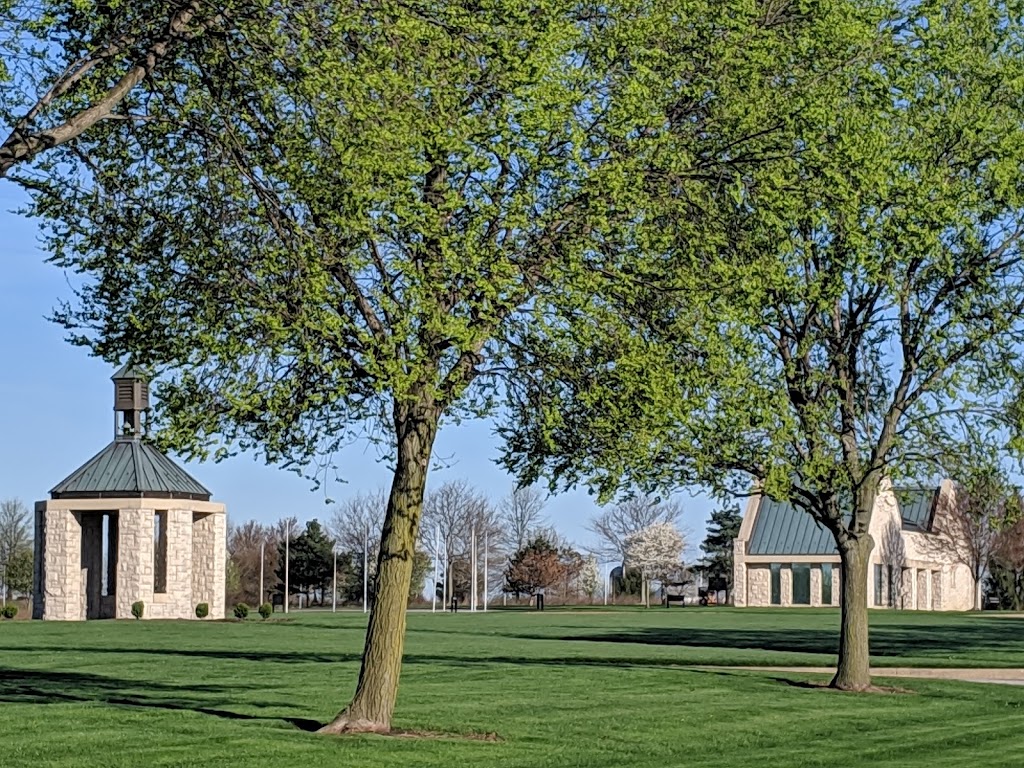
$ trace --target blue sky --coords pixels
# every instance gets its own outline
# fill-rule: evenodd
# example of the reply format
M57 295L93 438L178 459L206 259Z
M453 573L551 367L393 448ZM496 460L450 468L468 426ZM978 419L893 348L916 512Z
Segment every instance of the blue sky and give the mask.
M58 301L72 297L65 274L45 262L35 223L13 212L26 198L16 185L0 180L0 347L0 498L18 497L27 503L46 498L49 489L107 444L113 435L111 367L63 341L63 330L45 319ZM350 494L388 484L390 474L369 444L356 444L335 457L346 484L334 482L314 492L308 482L295 474L261 464L251 456L239 456L220 463L186 464L187 469L214 492L214 498L227 504L230 518L235 524L251 518L264 523L292 514L302 521L328 517L327 497L338 501ZM496 501L512 488L512 478L493 463L498 447L489 422L477 421L443 429L434 454L446 460L446 468L432 473L428 485L436 486L448 479L465 478ZM551 523L579 546L590 545L592 538L586 527L597 506L583 490L551 498L546 509ZM682 495L684 525L692 551L704 536L706 518L714 505L707 498Z

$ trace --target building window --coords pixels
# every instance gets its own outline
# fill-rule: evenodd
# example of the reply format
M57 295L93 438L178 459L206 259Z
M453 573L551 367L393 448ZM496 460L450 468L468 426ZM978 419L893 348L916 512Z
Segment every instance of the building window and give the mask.
M810 565L806 564L794 564L791 566L792 574L792 603L796 605L810 605Z
M824 605L831 605L832 601L832 564L825 563L820 565L821 573L821 603Z
M883 605L883 568L881 564L874 564L874 605L879 606Z
M773 562L770 566L771 580L771 594L770 599L772 605L781 605L781 565Z
M155 511L154 516L154 593L163 594L167 592L167 511Z

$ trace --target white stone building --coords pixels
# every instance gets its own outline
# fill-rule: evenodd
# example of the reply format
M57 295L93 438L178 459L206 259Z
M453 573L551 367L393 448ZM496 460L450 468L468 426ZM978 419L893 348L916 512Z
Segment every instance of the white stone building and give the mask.
M868 575L869 606L906 609L956 611L972 609L974 586L969 569L957 560L935 531L943 527L940 519L947 514L953 499L953 484L946 480L937 488L894 489L887 484L877 497L869 531L875 543ZM734 602L736 606L818 606L839 604L840 559L831 534L803 511L757 494L748 501L739 535L734 541Z
M128 364L115 375L115 440L51 490L51 498L35 504L35 559L33 618L55 620L130 618L133 602L143 601L145 619L195 619L196 604L208 603L210 617L223 618L225 609L226 549L226 506L211 501L209 491L144 439L144 415L149 404L148 383Z

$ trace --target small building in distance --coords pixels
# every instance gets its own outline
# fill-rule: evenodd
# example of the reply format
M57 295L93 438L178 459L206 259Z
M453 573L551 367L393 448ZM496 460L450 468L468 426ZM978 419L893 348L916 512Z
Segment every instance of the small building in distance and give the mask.
M141 600L144 604L144 619L193 619L197 603L208 603L211 617L224 617L226 566L226 506L211 501L211 492L146 440L145 417L150 402L147 378L129 364L113 375L115 402L114 441L50 490L51 499L35 504L35 562L32 617L50 620L76 620L132 617L132 604Z
M868 577L868 596L870 606L920 610L962 611L972 609L974 586L969 569L957 560L936 532L953 502L953 484L946 479L939 487L894 489L886 482L877 498L869 530L875 542ZM838 605L840 596L840 559L832 535L804 511L760 494L749 499L738 538L734 539L734 602L736 606L817 606Z

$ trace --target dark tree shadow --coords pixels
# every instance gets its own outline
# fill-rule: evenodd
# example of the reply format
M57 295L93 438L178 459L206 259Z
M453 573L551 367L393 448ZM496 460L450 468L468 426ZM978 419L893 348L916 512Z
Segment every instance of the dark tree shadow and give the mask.
M218 706L209 706L207 702L191 698L185 694L197 695L220 696L230 701L231 694L243 690L251 690L251 686L197 685L179 686L153 681L126 680L91 674L72 672L0 668L0 702L24 704L99 703L111 706L192 712L232 720L278 721L305 730L314 730L322 724L307 718L265 716L242 713L222 708L227 701L217 701ZM281 703L261 703L259 707L289 706Z
M536 634L518 635L524 639L603 643L623 643L649 645L732 649L834 655L838 653L838 632L834 630L770 629L641 628L635 630L609 633L564 635L556 639ZM891 626L873 625L870 634L870 652L875 658L924 656L947 657L951 655L1018 652L1024 658L1024 633L1018 622L995 619L979 619L951 625L930 624ZM1005 658L1005 666L1019 666L1019 658Z

